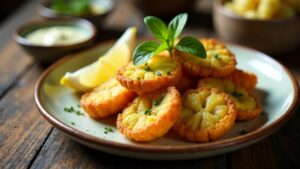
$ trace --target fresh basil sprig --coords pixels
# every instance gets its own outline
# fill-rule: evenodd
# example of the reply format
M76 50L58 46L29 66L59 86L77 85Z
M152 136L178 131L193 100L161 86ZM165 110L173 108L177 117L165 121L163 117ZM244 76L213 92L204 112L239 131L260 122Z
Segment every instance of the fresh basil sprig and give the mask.
M140 65L146 62L153 56L162 51L167 50L169 51L170 55L172 55L172 50L175 48L183 52L194 55L198 57L205 58L206 56L206 52L201 42L196 39L192 37L183 37L175 46L175 42L183 30L186 24L188 17L189 16L185 13L178 15L169 22L168 26L160 19L156 17L152 16L148 16L144 18L144 22L150 31L156 38L160 40L161 44L154 42L146 42L142 43L135 48L133 60L134 65Z

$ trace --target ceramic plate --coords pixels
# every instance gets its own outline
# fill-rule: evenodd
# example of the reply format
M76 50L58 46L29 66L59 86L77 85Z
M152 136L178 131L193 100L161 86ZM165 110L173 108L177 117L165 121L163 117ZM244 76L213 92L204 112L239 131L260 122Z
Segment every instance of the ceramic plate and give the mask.
M87 114L81 115L65 112L63 108L72 106L77 110L84 112L79 106L81 96L70 89L60 85L59 81L66 71L72 72L94 61L112 46L113 42L105 42L92 49L70 56L59 61L44 72L37 83L35 91L35 100L38 108L43 116L53 125L68 135L73 139L87 146L106 152L118 155L136 158L149 159L189 159L205 157L224 153L236 150L258 141L272 133L284 124L292 114L298 101L298 84L291 72L279 63L270 57L257 51L236 45L227 45L236 55L238 63L238 68L248 71L254 72L258 77L258 84L255 93L263 105L263 113L257 118L249 122L244 122L236 123L233 129L220 140L215 142L196 144L181 139L171 132L167 133L164 137L154 141L146 143L139 143L128 140L121 134L118 131L115 124L116 117L113 117L101 120L95 120L89 117ZM106 132L105 127L113 128L113 132ZM247 131L247 134L241 135L242 130Z

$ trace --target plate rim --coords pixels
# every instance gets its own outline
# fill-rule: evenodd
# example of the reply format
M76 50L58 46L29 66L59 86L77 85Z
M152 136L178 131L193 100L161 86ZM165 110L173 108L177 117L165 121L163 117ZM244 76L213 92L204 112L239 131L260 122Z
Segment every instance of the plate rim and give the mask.
M36 106L42 115L49 123L55 127L71 136L84 141L94 144L104 146L109 146L109 148L115 148L124 150L135 151L140 151L152 153L179 153L190 152L207 151L211 151L245 144L252 141L259 140L271 134L280 128L293 114L296 109L299 102L299 87L298 82L295 76L288 68L278 61L270 56L257 50L251 48L236 44L232 43L226 43L226 45L234 46L240 48L253 52L257 53L266 59L270 60L282 68L292 81L294 91L293 100L287 111L279 118L275 120L269 125L264 128L261 128L249 133L228 139L215 141L213 142L197 144L197 143L189 145L165 146L158 147L154 145L152 146L143 146L143 144L135 144L137 145L114 142L93 136L71 127L46 111L42 104L40 93L42 85L47 76L56 68L62 64L76 57L80 57L79 53L86 52L84 51L80 51L66 56L56 62L49 67L41 74L36 83L34 91L34 98ZM93 47L86 50L92 50L100 47L99 46L115 42L117 40L107 40L97 44Z

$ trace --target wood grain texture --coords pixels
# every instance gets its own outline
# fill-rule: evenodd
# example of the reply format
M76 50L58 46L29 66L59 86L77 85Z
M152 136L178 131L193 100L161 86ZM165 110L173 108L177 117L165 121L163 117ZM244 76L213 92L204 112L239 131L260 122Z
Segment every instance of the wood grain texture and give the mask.
M279 130L270 136L263 140L257 143L252 146L240 150L235 152L228 155L230 159L230 164L231 168L236 169L242 168L245 169L259 168L262 169L277 169L275 168L286 169L284 168L293 169L300 168L300 133L300 126L299 128L300 120L300 114L299 109L290 120Z
M26 168L30 165L31 161L35 156L37 152L43 144L51 128L52 128L50 124L45 121L38 113L34 103L33 95L34 85L41 71L37 66L31 68L18 84L3 97L0 102L0 168Z
M32 65L32 59L27 55L23 52L21 50L14 42L9 42L0 53L0 75L1 79L0 84L0 96L2 96L5 91L19 78L26 69L28 66Z
M95 168L104 169L151 169L155 168L164 169L218 169L226 169L226 160L225 156L217 156L213 158L207 158L195 160L177 161L164 161L142 160L121 157L105 153L91 149L75 142L71 140L66 136L56 129L54 129L39 154L32 166L32 168L37 169L41 168L45 169L50 168L78 168L91 169Z
M228 155L230 159L230 165L232 169L241 169L239 168L248 169L258 168L261 169L271 169L269 168L275 169L277 168L276 159L275 155L274 157L274 152L272 143L269 137L251 146L229 154Z
M272 140L274 152L275 152L274 156L276 156L277 164L280 168L294 168L292 169L300 168L300 114L299 107L298 109L287 123L277 132L272 135L270 139Z

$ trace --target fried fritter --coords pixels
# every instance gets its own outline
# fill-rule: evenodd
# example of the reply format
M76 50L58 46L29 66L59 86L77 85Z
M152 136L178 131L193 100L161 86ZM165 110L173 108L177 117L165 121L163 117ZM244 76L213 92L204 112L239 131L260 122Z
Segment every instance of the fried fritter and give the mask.
M254 73L248 72L238 69L237 69L234 71L226 77L226 78L231 80L233 83L238 85L244 88L249 91L251 91L256 88L255 87L257 83L257 77Z
M198 87L202 87L217 88L230 95L237 108L237 112L236 119L240 121L248 121L253 119L257 117L262 111L261 105L260 104L256 98L247 90L239 85L239 83L234 83L231 79L223 78L205 78L198 81ZM245 83L241 82L241 84L247 84L249 83ZM252 85L245 85L248 86L252 87Z
M139 93L145 93L155 91L166 87L175 85L181 77L181 67L180 63L173 59L169 56L163 53L153 56L153 57L144 64L138 66L134 66L132 62L127 65L122 67L119 69L116 77L121 84L125 87L132 91Z
M177 132L181 137L185 138L190 141L195 142L207 142L216 140L220 138L231 129L234 124L236 115L236 110L235 105L229 95L220 91L219 89L209 88L199 88L197 89L189 90L183 95L182 102L182 110L181 114L179 118L176 122L173 127L175 132Z
M137 94L125 88L114 78L94 89L93 90L82 95L81 100L81 104L83 108L91 117L96 118L104 118L119 112L123 110L124 107L135 98L136 95Z
M227 48L226 48L224 44L213 39L200 39L206 50L207 56L206 58L200 58L190 54L185 53L176 49L174 49L173 53L176 59L178 59L181 63L183 67L183 70L190 74L194 76L203 77L209 77L207 76L218 77L226 76L228 75L234 71L237 63L235 57L235 55Z
M127 137L136 141L150 141L160 137L164 135L173 125L179 116L181 108L181 101L179 93L175 87L169 87L166 89L147 94L140 95L129 105L124 109L122 113L118 115L117 123L117 127L121 133Z

